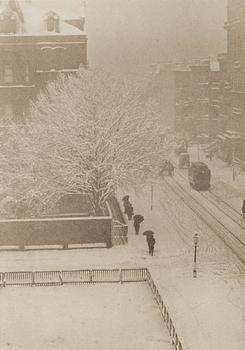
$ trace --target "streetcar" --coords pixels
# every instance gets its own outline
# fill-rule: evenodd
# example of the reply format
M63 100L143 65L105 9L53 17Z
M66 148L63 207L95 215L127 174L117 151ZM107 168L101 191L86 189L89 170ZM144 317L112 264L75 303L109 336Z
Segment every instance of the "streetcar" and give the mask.
M188 170L188 176L189 182L191 187L199 191L202 191L209 190L210 186L211 174L211 172L206 163L200 162L192 162Z

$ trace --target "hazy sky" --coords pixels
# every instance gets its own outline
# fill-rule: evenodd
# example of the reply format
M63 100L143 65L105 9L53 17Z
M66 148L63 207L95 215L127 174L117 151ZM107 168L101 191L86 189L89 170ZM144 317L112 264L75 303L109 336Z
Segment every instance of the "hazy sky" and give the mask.
M226 0L86 0L86 27L88 34L89 64L110 66L124 69L128 67L133 68L173 58L198 57L217 54L226 50L226 34L223 26L226 15Z
M128 67L132 69L173 58L180 58L199 57L213 55L226 50L226 34L223 26L226 16L226 0L85 0L31 0L37 2L53 4L56 9L61 7L67 11L74 10L79 16L82 1L86 3L86 28L88 35L88 54L90 65L96 65L124 69Z

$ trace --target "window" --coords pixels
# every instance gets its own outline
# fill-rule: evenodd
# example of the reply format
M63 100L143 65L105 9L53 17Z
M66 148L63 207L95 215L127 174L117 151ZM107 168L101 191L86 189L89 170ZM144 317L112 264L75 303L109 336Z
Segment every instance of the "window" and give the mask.
M3 68L3 79L4 83L12 83L14 79L13 78L13 72L12 65L8 64L5 64Z

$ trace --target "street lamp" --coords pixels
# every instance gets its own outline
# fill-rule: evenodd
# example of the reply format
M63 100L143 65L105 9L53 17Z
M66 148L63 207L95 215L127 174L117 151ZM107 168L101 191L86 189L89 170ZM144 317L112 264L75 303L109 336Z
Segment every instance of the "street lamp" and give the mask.
M197 258L197 249L199 238L198 233L195 233L193 237L194 247L194 262L193 273L193 277L196 278L197 276L197 270L196 266Z

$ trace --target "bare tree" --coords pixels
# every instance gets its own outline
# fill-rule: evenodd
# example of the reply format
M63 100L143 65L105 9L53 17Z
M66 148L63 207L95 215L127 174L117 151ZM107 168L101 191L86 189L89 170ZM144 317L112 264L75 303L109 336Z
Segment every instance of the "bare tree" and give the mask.
M25 126L12 128L0 154L2 165L0 177L6 189L16 200L25 201L33 208L37 207L39 211L47 210L60 198L66 194L86 194L89 198L96 214L100 215L105 202L118 186L129 185L136 183L142 183L152 176L161 153L157 139L159 132L160 122L154 103L145 97L144 90L145 80L131 82L96 71L86 70L81 70L78 75L71 77L61 77L56 81L49 84L45 92L41 93L36 103L32 105L31 117Z

